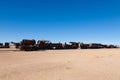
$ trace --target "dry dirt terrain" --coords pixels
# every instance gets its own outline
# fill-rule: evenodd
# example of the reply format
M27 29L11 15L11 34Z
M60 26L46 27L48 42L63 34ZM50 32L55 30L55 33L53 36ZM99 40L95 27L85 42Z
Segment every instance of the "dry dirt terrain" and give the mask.
M13 49L0 49L0 80L120 80L120 49L99 49L89 50L91 49L85 50L79 50L81 49L73 50L52 50L40 51L26 52Z

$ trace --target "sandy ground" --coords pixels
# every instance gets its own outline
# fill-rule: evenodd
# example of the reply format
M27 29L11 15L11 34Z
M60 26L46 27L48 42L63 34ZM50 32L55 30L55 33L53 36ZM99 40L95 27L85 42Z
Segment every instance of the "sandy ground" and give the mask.
M20 51L13 49L0 49L0 80L120 80L120 49L107 49L83 50L54 50L40 51L28 52Z

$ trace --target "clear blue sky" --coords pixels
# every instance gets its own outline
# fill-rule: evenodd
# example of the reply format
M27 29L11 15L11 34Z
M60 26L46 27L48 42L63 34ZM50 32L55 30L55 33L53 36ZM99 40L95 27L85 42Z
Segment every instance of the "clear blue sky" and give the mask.
M39 39L46 39L55 42L62 41L60 42L78 41L87 43L91 42L110 43L115 44L119 44L120 40L120 0L0 0L0 42L9 41L19 41L23 39L23 38L34 39L38 40Z

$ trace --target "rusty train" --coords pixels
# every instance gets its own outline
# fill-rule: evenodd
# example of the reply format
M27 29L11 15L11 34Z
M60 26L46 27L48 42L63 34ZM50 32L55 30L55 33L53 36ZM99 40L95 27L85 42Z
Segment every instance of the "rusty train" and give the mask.
M33 40L23 39L22 41L18 43L14 43L14 44L16 47L17 48L21 50L22 51L30 51L45 50L55 50L70 49L94 49L109 48L118 48L118 46L112 45L107 45L96 43L87 44L78 42L70 42L69 44L65 43L64 44L59 42L60 43L53 43L47 40L37 40L39 41Z

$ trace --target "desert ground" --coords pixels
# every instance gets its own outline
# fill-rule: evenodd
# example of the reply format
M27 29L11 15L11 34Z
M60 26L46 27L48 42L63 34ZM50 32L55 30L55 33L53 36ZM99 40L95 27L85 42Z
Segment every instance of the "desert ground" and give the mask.
M120 80L120 49L87 49L83 50L79 49L73 50L54 50L36 51L28 52L16 50L17 49L11 48L13 49L0 49L0 80Z

